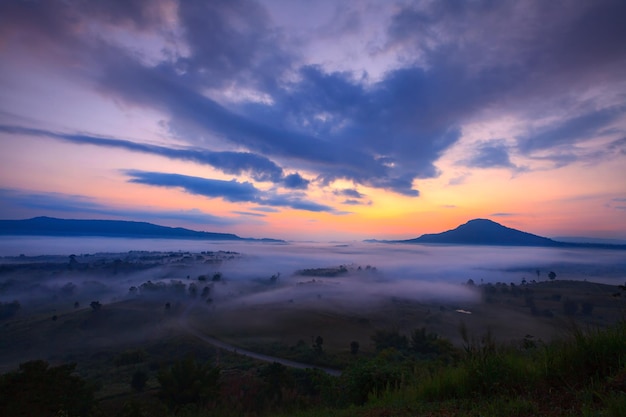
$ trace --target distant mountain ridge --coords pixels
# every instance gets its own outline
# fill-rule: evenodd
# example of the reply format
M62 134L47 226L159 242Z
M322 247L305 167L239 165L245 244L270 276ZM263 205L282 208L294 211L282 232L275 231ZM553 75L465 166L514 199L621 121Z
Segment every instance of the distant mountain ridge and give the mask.
M405 240L385 241L389 243L443 244L474 245L513 246L558 247L574 247L620 249L626 249L626 245L605 244L597 243L586 243L562 242L507 227L488 219L473 219L461 225L454 229L435 234L425 234L417 238Z
M181 239L216 240L231 240L277 242L284 242L276 239L263 239L243 238L234 234L197 231L178 227L177 228L162 226L144 222L113 220L89 220L63 219L47 217L36 217L31 219L17 220L0 220L0 235L58 236L78 237L83 236L116 237L149 238Z

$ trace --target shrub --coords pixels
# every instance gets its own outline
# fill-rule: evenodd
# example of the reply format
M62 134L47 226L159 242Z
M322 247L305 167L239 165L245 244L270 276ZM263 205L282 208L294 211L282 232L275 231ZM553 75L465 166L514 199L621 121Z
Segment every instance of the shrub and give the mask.
M161 370L158 374L157 379L161 386L159 394L160 397L170 409L176 409L188 404L205 404L216 397L219 388L220 372L219 368L214 367L209 364L199 364L193 358L189 357L181 361L174 363L169 369Z
M84 416L89 414L94 404L93 389L82 379L74 374L75 364L63 365L52 367L45 361L39 360L20 364L18 371L11 372L0 376L0 416L53 416L62 415L70 417L75 416Z

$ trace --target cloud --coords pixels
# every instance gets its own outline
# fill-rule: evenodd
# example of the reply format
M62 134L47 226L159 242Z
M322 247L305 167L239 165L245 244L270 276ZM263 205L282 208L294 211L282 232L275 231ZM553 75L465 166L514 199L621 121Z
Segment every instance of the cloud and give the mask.
M48 2L3 2L0 6L0 35L3 41L3 59L10 59L12 53L31 54L35 62L63 71L111 100L162 112L169 125L198 133L184 137L191 147L175 149L82 135L48 135L57 139L125 149L208 164L231 175L249 174L255 181L271 181L289 188L306 189L306 180L298 174L283 175L283 170L307 172L324 185L340 179L417 198L417 180L440 176L437 161L462 138L464 124L478 119L511 114L530 124L540 115L552 123L514 138L518 147L510 148L494 143L477 145L467 162L471 167L520 169L513 164L509 155L535 157L538 151L557 156L564 145L572 146L595 135L605 134L615 121L624 119L624 110L614 103L623 101L623 75L626 2L615 1L549 3L539 0L504 2L409 2L394 6L387 29L363 46L374 57L389 61L388 70L375 80L349 66L337 72L302 54L296 36L276 26L262 4L251 0L211 1L110 2L83 2L52 0ZM349 14L334 14L335 37L347 36L367 24L363 17L348 6ZM557 166L579 161L583 154L572 152L556 161ZM140 34L150 40L139 47L131 41ZM212 152L225 144L239 152ZM616 91L605 98L594 90ZM456 177L449 184L460 184L464 177ZM578 115L569 119L562 114Z
M340 190L336 190L333 192L335 195L348 197L358 199L364 198L366 196L358 191L359 190L353 189L342 189Z
M471 175L472 174L466 173L463 174L452 178L448 181L448 185L452 186L459 185L463 184Z
M625 111L623 107L615 108L611 107L583 114L569 119L561 120L542 129L536 132L532 132L518 138L518 145L521 150L525 152L529 152L552 148L565 144L574 144L581 141L590 139L602 134L602 131L619 117L624 115ZM618 130L614 133L623 133Z
M24 210L32 210L39 215L49 215L54 212L66 216L81 215L112 216L127 219L156 222L170 220L220 226L237 224L235 220L229 218L215 216L197 209L183 210L140 210L116 207L100 203L96 199L81 195L71 195L60 193L31 192L22 190L0 188L0 199L6 202L0 211L5 218L8 214L12 217Z
M474 154L469 158L461 162L466 166L476 168L505 168L518 169L511 161L509 155L509 148L503 141L495 140L491 141L486 141L479 144L475 147Z
M245 211L232 211L232 213L241 215L245 216L262 217L266 217L266 215L265 214L249 212Z
M335 214L345 214L327 205L316 203L308 200L297 194L279 194L269 191L261 191L249 182L239 182L235 180L228 181L169 173L139 171L135 170L128 170L124 172L130 177L129 182L139 184L171 188L179 188L188 193L211 198L221 198L227 201L236 203L247 202L270 206L285 207L301 210L316 212L327 212Z
M283 181L286 188L293 189L297 189L304 190L308 188L310 181L305 179L298 173L294 173L288 175L284 177Z
M139 184L149 185L170 188L181 188L186 192L191 194L200 195L212 198L218 197L231 202L249 202L257 200L260 191L252 184L248 182L239 182L235 180L228 181L196 177L178 174L139 171L135 170L128 170L124 172L132 178L128 182Z
M349 199L347 199L343 201L342 204L349 205L371 205L373 201L369 201L365 202L361 200Z
M496 213L491 213L490 216L499 217L507 217L514 216L517 214L513 213L502 212L498 212Z
M49 137L77 144L109 147L162 156L172 159L180 159L214 167L228 174L241 175L248 172L256 181L267 181L278 182L285 181L282 168L267 158L259 155L247 152L214 152L209 150L184 148L178 149L155 145L139 143L122 139L106 138L89 135L60 133L45 130L6 125L0 125L0 132L24 135Z

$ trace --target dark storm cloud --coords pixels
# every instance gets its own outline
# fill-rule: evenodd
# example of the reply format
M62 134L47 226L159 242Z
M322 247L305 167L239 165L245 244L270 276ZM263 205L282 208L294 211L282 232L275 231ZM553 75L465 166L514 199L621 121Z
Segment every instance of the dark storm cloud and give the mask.
M170 188L178 188L188 193L213 198L221 198L227 201L236 203L249 202L267 206L288 207L295 209L316 212L327 212L335 214L346 214L336 211L332 207L306 200L301 194L279 194L269 191L263 191L258 189L252 184L248 182L239 182L235 180L228 181L168 173L128 170L124 172L130 177L129 182L139 184Z
M5 218L9 216L14 218L26 209L37 213L50 214L51 212L66 216L72 216L78 214L99 215L112 216L140 221L156 221L171 220L214 225L230 225L238 223L233 219L219 217L201 211L197 209L168 211L169 210L138 210L118 208L100 203L89 197L78 195L71 195L60 193L47 193L10 189L0 189L0 199L7 203L0 205L0 215Z
M178 149L118 139L107 138L78 134L69 134L9 125L0 125L0 132L33 136L45 136L73 143L108 147L125 149L131 151L158 155L173 159L185 160L212 166L228 174L240 175L248 172L256 181L269 181L276 182L287 181L288 177L284 178L282 169L270 160L262 156L247 152L216 152L200 149L192 149L188 148Z
M496 140L481 143L477 145L473 156L463 162L464 165L475 168L517 168L511 161L509 155L509 148L505 143Z

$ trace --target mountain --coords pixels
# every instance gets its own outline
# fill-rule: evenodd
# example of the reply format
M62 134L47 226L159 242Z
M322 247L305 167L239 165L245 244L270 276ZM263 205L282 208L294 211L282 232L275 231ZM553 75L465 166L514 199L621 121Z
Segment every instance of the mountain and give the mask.
M626 245L617 245L594 243L584 243L562 242L507 227L493 221L486 219L474 219L452 230L436 234L425 234L417 238L406 240L392 241L392 243L444 244L475 245L518 246L563 247L597 248L612 249L626 249Z
M24 220L0 220L0 235L73 236L71 237L88 236L115 237L148 238L181 239L262 241L271 242L283 242L280 240L243 238L233 234L197 231L183 228L175 228L157 225L145 222L106 220L84 220L62 219L46 217L38 217Z

